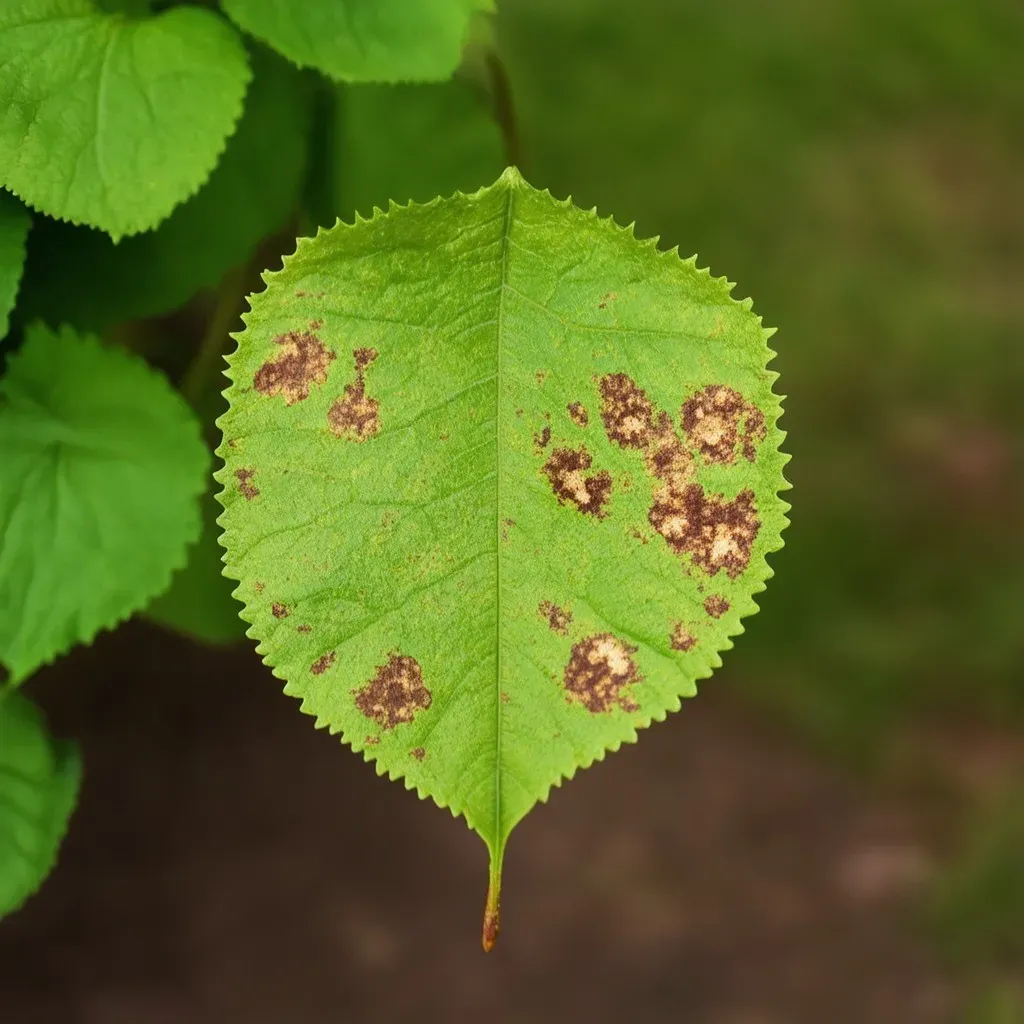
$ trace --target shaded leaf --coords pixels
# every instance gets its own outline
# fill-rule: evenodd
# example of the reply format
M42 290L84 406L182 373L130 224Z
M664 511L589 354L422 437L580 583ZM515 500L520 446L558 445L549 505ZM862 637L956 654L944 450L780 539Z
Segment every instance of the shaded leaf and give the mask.
M230 367L229 411L221 418L225 562L264 658L311 715L387 772L464 817L486 842L492 858L484 946L495 941L502 858L510 831L554 786L678 706L717 665L771 573L764 556L780 547L784 513L779 399L772 391L767 334L748 302L730 299L731 286L613 223L531 189L512 168L487 190L390 212L304 240L253 302Z
M8 194L0 192L0 340L7 334L10 312L14 307L25 261L26 241L31 220L25 208Z
M101 11L91 0L23 0L0 8L0 182L34 207L51 216L100 228L116 239L154 227L207 179L239 117L250 72L241 39L213 12L186 5L143 20Z
M300 5L288 0L222 0L223 9L241 28L275 48L299 66L315 68L335 79L352 82L438 80L449 77L458 65L473 12L492 9L491 0L411 0L402 4L387 0L308 0Z
M0 918L17 910L40 886L52 869L76 802L81 776L81 761L76 745L54 740L48 733L42 714L34 704L19 694L8 692L0 697Z
M82 329L101 330L117 322L170 311L186 302L199 288L216 285L227 270L245 261L261 239L284 226L293 212L306 170L309 89L301 74L272 52L257 47L252 56L254 75L246 100L245 112L213 174L196 195L178 207L158 229L115 243L105 233L40 217L32 228L22 306L26 319L40 318L52 326L68 322Z
M166 379L133 355L102 347L97 339L65 329L57 334L34 325L0 381L0 628L0 661L10 669L15 684L76 642L88 641L141 607L168 585L172 572L184 563L186 548L199 534L198 499L204 488L210 459L194 416Z

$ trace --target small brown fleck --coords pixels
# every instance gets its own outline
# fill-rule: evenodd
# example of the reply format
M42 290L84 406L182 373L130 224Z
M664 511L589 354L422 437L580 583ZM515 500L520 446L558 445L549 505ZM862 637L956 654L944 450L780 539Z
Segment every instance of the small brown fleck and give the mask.
M672 649L685 652L692 650L697 645L697 640L682 622L677 622L670 637L670 642Z
M301 624L297 626L297 632L307 634L311 632L311 626L308 624Z
M571 503L582 513L602 518L607 514L604 510L612 490L612 479L609 472L602 471L585 475L592 465L592 458L586 448L581 446L577 450L556 447L543 467L543 471L548 478L554 493L561 504Z
M630 531L630 536L634 539L645 545L649 543L648 537L640 530L633 527Z
M535 374L536 381L539 386L543 386L546 380L549 375L547 371L541 370L537 370Z
M589 420L589 415L585 407L579 402L572 402L567 405L567 410L570 417L577 426L584 428L588 426Z
M542 618L546 620L551 630L562 635L568 635L568 627L573 618L572 614L550 601L546 600L539 603L538 612Z
M238 483L239 490L245 499L251 501L260 494L260 490L252 482L255 475L255 470L244 468L236 469L234 474Z
M236 449L237 445L236 439L230 438L227 442L228 447L233 450Z
M613 301L618 298L618 293L612 291L605 294L598 305L598 309L605 309L609 301Z
M378 668L372 679L357 691L353 691L356 705L363 714L373 719L384 729L391 729L399 724L412 721L419 710L431 707L432 697L430 690L424 685L421 668L415 658L395 652L390 654L386 663Z
M507 692L501 690L500 697L503 704L507 704L510 702L510 698Z
M423 761L426 755L426 750L422 747L417 747L410 751L411 756L418 761Z
M538 454L544 450L550 442L551 438L551 426L545 425L542 430L534 435L534 443L535 449Z
M507 542L509 538L509 530L515 526L515 521L507 518L502 521L501 532L501 540Z
M377 348L368 347L363 347L353 351L355 367L357 373L363 372L378 358L379 354Z
M312 331L317 331L323 328L323 323L324 323L322 319L315 319L310 321L309 322L309 329Z
M743 456L750 461L756 460L756 445L766 437L765 417L759 408L748 402L736 391L724 385L709 385L684 403L681 410L682 426L691 442L709 463L730 464L735 460L737 443L741 442Z
M730 607L730 603L721 595L712 595L704 600L704 607L707 614L716 619L721 617L729 611Z
M254 585L254 589L257 593L261 593L265 587L265 583L257 581Z
M564 673L564 685L570 697L582 704L592 713L608 712L617 704L622 710L637 711L639 706L623 692L624 688L643 680L631 655L637 651L636 647L625 643L610 633L599 633L586 638L573 646L569 662Z
M296 297L303 298L308 296L310 294L304 290L296 290L294 294Z
M271 610L274 617L280 619L286 617L291 613L285 604L278 602L274 602L271 607Z
M517 408L515 411L515 415L518 417L522 417L525 411L521 408Z
M370 735L365 736L365 743L368 745L375 745L379 744L380 740L379 736Z
M750 562L752 547L761 528L752 490L744 489L730 502L720 495L708 496L699 484L689 484L680 490L667 486L657 490L648 516L649 522L678 555L690 554L694 564L712 576L723 570L733 579L746 569Z
M312 384L321 384L326 381L330 364L335 359L335 353L325 347L314 333L292 331L273 339L282 349L275 357L266 361L255 374L253 385L257 391L268 396L282 395L286 404L290 405L308 398Z
M446 443L450 438L450 433L444 432L439 435L439 440Z
M323 655L312 664L310 670L315 675L320 675L325 673L334 663L337 654L333 651Z

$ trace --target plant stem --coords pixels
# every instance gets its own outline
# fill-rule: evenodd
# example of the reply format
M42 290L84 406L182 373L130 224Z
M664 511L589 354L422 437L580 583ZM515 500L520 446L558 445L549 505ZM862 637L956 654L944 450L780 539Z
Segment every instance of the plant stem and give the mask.
M490 79L494 102L494 114L502 134L504 143L506 164L522 169L521 163L522 155L517 121L512 94L511 83L504 64L495 51L491 50L486 54L486 64Z

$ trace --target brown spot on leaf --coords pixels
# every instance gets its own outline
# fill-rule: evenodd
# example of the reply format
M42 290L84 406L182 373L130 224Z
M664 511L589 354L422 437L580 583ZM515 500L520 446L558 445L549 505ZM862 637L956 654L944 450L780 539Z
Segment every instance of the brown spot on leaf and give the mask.
M670 636L670 642L672 649L683 652L687 652L693 649L697 645L697 640L682 622L677 622Z
M509 530L515 526L515 521L507 518L502 521L501 530L501 540L507 542L509 538Z
M608 303L618 298L618 293L611 291L604 295L598 306L599 309L605 309Z
M360 348L353 351L355 371L355 380L344 388L342 396L333 403L327 414L329 426L336 437L361 443L376 435L380 431L379 402L375 399L366 396L364 372L379 355L375 348Z
M324 323L322 319L316 319L309 321L309 327L311 331L317 331L322 329Z
M649 543L647 535L640 530L633 527L630 531L630 536L634 539L645 545Z
M297 626L297 632L307 634L311 632L311 626L308 624L301 624Z
M573 422L579 427L584 428L588 426L589 420L589 416L585 407L579 402L572 402L567 405L568 413Z
M723 570L733 579L746 569L750 560L752 547L760 528L752 490L744 489L733 501L726 501L721 495L709 497L700 485L690 484L680 490L667 486L658 490L648 516L650 523L678 555L689 554L696 565L712 576Z
M282 395L287 406L308 398L312 384L321 384L326 381L330 364L335 359L335 353L325 347L314 333L293 331L275 338L275 342L282 350L274 357L266 361L255 374L253 385L257 391L268 396Z
M548 478L554 493L561 504L571 503L582 513L602 518L606 515L604 508L609 499L612 488L612 479L610 473L603 471L585 475L592 465L592 459L586 447L576 449L556 448L552 453L543 467L543 471Z
M721 595L712 595L704 600L704 608L708 615L717 619L721 617L729 611L730 607L730 603Z
M285 604L278 602L274 602L271 607L272 614L274 617L280 619L286 617L291 613Z
M310 670L315 675L322 675L333 665L337 654L333 651L323 655L312 664Z
M503 704L507 704L510 702L510 698L507 692L501 690L500 697Z
M391 729L399 724L412 721L419 710L430 708L433 696L424 684L420 665L413 657L396 653L391 653L386 664L378 667L375 675L365 686L354 692L356 705L363 714L373 719L384 729Z
M308 297L309 293L304 290L296 290L294 294L297 297L301 298Z
M411 756L418 761L423 761L426 755L425 747L417 747L410 751Z
M608 712L616 705L624 710L635 711L638 707L623 690L642 679L632 658L637 648L623 642L610 633L601 633L586 638L573 646L569 662L564 672L564 685L571 699L575 699L593 713Z
M538 454L544 450L550 442L551 436L551 429L549 425L545 425L542 430L534 435L534 445Z
M682 425L691 443L709 463L730 464L735 460L737 443L741 442L743 456L750 461L755 460L757 443L766 437L765 417L759 408L748 402L736 391L724 385L709 385L685 402L681 410Z
M375 745L379 744L380 740L378 736L371 735L367 735L364 742L368 745Z
M239 490L245 499L250 501L257 497L260 493L259 488L252 483L255 473L254 469L241 468L234 471L234 475L238 483Z
M551 630L562 635L568 635L568 627L573 618L572 614L550 601L545 600L538 605L538 612L547 622Z
M625 373L607 374L599 380L599 388L601 399L601 416L609 439L620 447L630 449L642 449L647 446L655 430L654 409L645 392Z
M537 370L535 374L536 381L539 386L543 386L548 376L548 372L543 370Z
M254 583L254 589L257 593L261 593L265 589L265 584L258 581Z

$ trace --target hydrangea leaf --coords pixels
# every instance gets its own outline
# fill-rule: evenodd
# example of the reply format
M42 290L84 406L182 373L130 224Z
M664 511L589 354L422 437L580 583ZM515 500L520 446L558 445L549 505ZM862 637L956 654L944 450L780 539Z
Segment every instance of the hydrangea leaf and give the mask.
M227 270L246 261L260 240L282 227L293 213L306 174L309 90L302 74L274 53L258 46L252 54L254 77L246 98L245 111L217 167L198 193L181 205L155 230L114 243L104 232L41 217L33 227L21 306L26 319L40 318L53 327L67 322L81 329L98 331L125 320L167 312L185 303L199 288L215 286Z
M459 64L462 48L468 37L471 18L475 12L492 10L491 0L409 0L400 4L390 0L306 0L301 5L288 0L222 0L223 9L241 28L275 48L299 66L314 68L339 81L380 82L441 80L451 75Z
M25 261L26 243L30 222L27 211L10 195L0 191L0 340L7 334L10 312L14 307Z
M613 223L533 189L513 169L476 194L403 207L305 239L252 303L230 365L229 411L221 418L225 562L260 652L304 710L390 775L464 817L485 841L492 858L483 943L489 948L497 932L501 865L510 831L550 789L675 709L716 666L771 574L765 556L780 547L785 517L782 441L766 331L749 304L731 299L731 286Z
M0 182L32 206L57 218L95 226L118 238L152 228L199 188L210 174L240 116L250 72L244 48L236 32L216 13L191 6L178 7L152 17L137 19L103 11L91 0L24 0L0 6Z
M386 208L389 200L425 202L437 196L474 188L481 181L490 180L503 169L503 140L483 89L459 74L444 83L384 85L367 84L341 87L335 164L339 169L337 212L347 220L354 211L369 217L375 207Z
M50 735L38 707L18 693L0 694L0 918L17 910L40 886L53 867L77 798L81 775L81 762L76 744L55 741Z
M187 547L199 536L199 496L203 492L210 459L193 413L164 377L133 355L103 347L97 339L65 329L56 335L36 324L28 329L23 347L9 361L6 375L0 381L0 630L0 662L9 668L14 685L76 642L87 641L141 607L168 586L172 572L184 563Z

